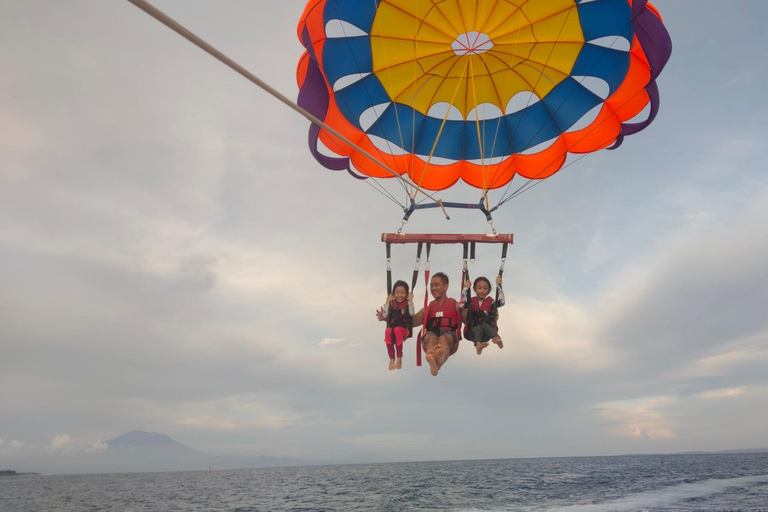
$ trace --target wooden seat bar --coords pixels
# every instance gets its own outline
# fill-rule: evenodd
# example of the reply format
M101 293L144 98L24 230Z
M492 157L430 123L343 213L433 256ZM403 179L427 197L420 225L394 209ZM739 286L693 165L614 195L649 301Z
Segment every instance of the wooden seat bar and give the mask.
M513 244L513 234L498 234L494 235L488 234L407 234L383 233L380 241L390 244L426 243L435 244L449 244L480 243L497 244L502 243L509 244Z

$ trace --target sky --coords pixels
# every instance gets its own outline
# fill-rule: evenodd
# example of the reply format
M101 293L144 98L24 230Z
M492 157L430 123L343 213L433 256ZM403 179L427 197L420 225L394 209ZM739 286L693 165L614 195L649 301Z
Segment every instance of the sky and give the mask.
M402 211L369 185L318 166L306 148L309 122L127 2L0 0L0 335L0 462L21 467L26 457L100 453L106 441L133 429L160 432L201 451L216 454L332 459L370 453L393 461L603 455L768 447L768 257L768 193L765 84L768 74L767 4L761 0L656 0L673 40L673 56L659 79L662 106L655 123L616 150L591 154L506 204L495 216L496 230L516 236L503 273L507 304L499 314L504 350L490 347L479 358L466 341L435 378L415 363L415 343L407 342L403 370L387 371L388 357L374 313L386 296L384 248L379 235L399 229ZM157 0L154 4L290 98L297 95L295 68L302 51L295 30L304 2ZM413 215L404 232L488 233L484 217L477 212L455 212L449 222L432 210ZM452 280L448 293L457 296L461 257L458 245L434 248L430 269L447 271ZM473 275L496 275L499 248L483 248L469 268ZM413 248L394 247L394 278L408 278L413 268ZM425 297L423 279L415 291L417 304ZM476 191L458 190L476 202Z

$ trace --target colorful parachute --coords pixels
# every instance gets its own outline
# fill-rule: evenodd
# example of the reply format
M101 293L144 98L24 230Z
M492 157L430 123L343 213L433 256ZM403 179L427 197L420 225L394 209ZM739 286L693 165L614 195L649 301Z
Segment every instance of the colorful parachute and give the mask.
M460 180L485 191L505 185L517 174L530 179L543 179L560 170L569 153L586 153L619 145L625 135L635 133L652 122L658 109L658 92L655 81L671 54L671 42L657 9L643 0L310 0L298 26L298 36L306 50L298 65L299 104L399 174L407 174L413 183L428 190L443 190ZM330 169L354 171L373 177L390 177L387 171L354 148L314 125L310 130L310 149L319 162ZM318 138L338 156L332 157L318 151ZM628 122L645 110L649 115L641 122Z

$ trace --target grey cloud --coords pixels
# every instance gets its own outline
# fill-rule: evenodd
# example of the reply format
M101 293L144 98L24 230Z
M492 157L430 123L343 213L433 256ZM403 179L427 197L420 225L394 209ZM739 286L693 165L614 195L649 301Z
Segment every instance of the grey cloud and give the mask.
M744 135L763 135L762 94L745 82L725 98L712 74L716 63L698 58L720 45L729 59L735 49L699 32L761 18L763 2L746 2L741 12L714 4L700 23L689 23L689 5L657 1L675 36L676 56L660 80L664 103L656 124L615 151L591 155L509 203L495 215L497 229L516 233L504 278L511 302L501 313L506 349L477 357L466 342L435 380L413 364L413 342L408 342L405 370L390 373L374 310L384 298L384 251L378 233L397 230L402 212L366 185L319 167L305 151L307 122L127 3L4 3L0 44L2 132L12 132L10 149L0 143L0 386L15 391L0 400L0 438L42 446L61 433L88 445L135 428L162 431L200 450L257 455L324 457L373 450L408 459L591 454L734 447L733 433L755 443L766 418L750 408L761 394L703 400L694 395L712 389L765 384L759 364L737 364L707 378L690 372L695 361L733 348L729 343L767 328L757 306L765 303L765 255L763 151ZM301 51L294 30L304 2L277 5L164 1L157 4L287 94L295 94L295 63ZM655 396L677 396L676 440L662 445L644 437L621 438L600 415L596 405ZM413 216L406 232L485 232L483 216L455 213L451 222L434 210ZM543 338L554 348L578 334L599 357L602 349L625 356L606 365L581 365L535 344ZM459 248L434 248L431 269L451 272L451 294L458 295ZM497 251L488 249L471 268L474 275L493 275L499 264ZM393 264L396 278L411 276L413 250L397 247ZM583 329L576 334L567 319L536 316L549 305L566 307ZM757 63L763 35L738 32L753 44L737 48ZM622 311L601 304L611 291L635 301ZM622 282L629 268L648 279L645 290ZM319 347L323 338L345 339L350 342ZM599 234L602 249L596 256L589 243ZM476 200L476 190L446 194ZM745 70L738 60L729 62L735 76ZM562 329L547 337L539 332L552 326ZM713 425L706 433L695 430L703 421ZM425 290L420 276L417 302Z

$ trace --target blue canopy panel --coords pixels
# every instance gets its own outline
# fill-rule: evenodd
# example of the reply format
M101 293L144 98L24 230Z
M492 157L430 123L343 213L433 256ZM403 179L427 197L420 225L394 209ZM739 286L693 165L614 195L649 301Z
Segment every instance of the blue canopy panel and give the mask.
M381 0L328 0L324 13L324 24L333 19L342 19L368 33L370 33L380 1Z
M553 88L547 96L521 110L498 118L481 121L484 132L481 151L476 120L446 120L426 116L407 105L393 103L386 90L373 72L372 54L369 35L326 39L323 51L324 70L331 87L342 77L360 78L335 92L338 107L349 122L361 129L360 116L374 105L390 104L365 132L386 140L407 152L425 156L429 155L458 161L507 156L525 151L555 138L570 128L593 108L604 100L580 84L578 80L568 77ZM625 48L613 49L609 38L592 45L589 41L613 37L632 41L631 10L626 0L596 0L588 2L577 0L585 42L571 72L573 76L597 77L607 83L611 94L621 85L629 68L630 58ZM343 20L369 33L380 1L376 0L330 0L323 15L326 23L334 19ZM441 137L434 145L439 132Z

